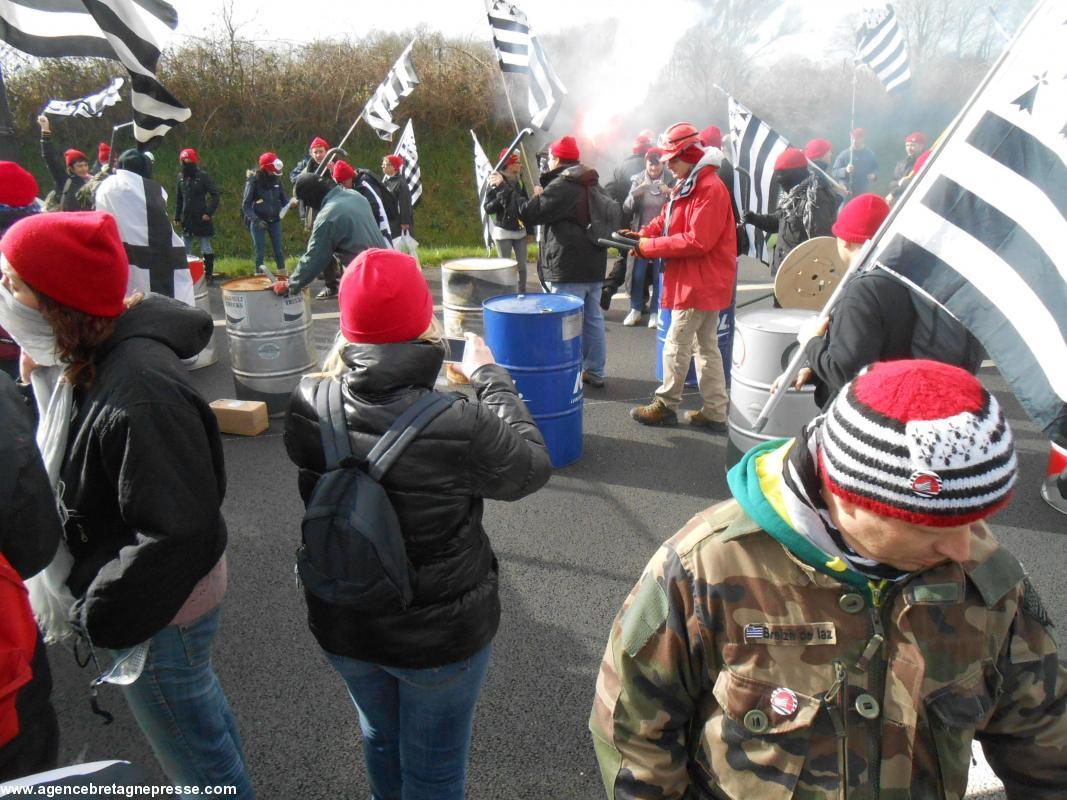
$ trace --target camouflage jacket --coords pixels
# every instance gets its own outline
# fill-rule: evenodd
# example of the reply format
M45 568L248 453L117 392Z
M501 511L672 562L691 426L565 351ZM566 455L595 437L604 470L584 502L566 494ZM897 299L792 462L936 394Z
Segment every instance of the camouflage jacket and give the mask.
M974 526L970 562L936 566L890 588L875 606L855 589L809 567L756 525L733 499L698 514L656 553L615 620L597 683L590 725L608 797L617 800L834 798L895 800L962 797L966 790L972 739L977 737L1011 798L1067 798L1067 669L1060 665L1047 614L1017 560L980 524Z

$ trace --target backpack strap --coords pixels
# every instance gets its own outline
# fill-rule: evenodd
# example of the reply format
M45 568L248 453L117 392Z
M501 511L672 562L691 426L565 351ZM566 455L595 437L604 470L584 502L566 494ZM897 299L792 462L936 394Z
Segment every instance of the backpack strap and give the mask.
M316 409L319 419L319 427L327 470L337 468L341 461L352 455L351 447L347 434L347 425L344 417L343 402L340 382L330 379L322 380L316 387L315 394Z
M400 416L379 440L367 457L368 473L378 482L400 456L407 447L430 422L450 407L456 398L451 400L433 390L421 397Z

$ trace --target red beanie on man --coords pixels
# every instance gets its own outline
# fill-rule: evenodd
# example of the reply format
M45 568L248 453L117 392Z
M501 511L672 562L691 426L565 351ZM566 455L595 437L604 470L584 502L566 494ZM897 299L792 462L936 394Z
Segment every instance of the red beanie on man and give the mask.
M831 141L821 138L811 140L806 144L803 152L808 159L817 160L830 153L832 149Z
M199 160L198 155L194 148L185 148L179 152L179 161L183 162L186 161L193 164L198 164Z
M416 339L426 331L432 318L433 301L428 285L415 260L409 255L390 249L370 248L356 256L345 271L340 281L339 294L340 330L349 342L373 344L404 342Z
M576 141L573 136L564 136L550 145L549 152L561 161L580 161L580 152Z
M331 172L334 181L340 184L347 180L353 180L356 174L353 168L346 162L342 160L338 160L333 164Z
M0 161L0 205L19 208L27 206L33 203L37 196L38 186L34 177L17 163L10 161Z
M65 163L68 168L72 168L75 163L82 161L88 163L88 159L82 151L73 148L65 151L64 154Z
M507 167L520 161L520 157L518 151L513 151L504 164L503 167ZM507 148L503 148L498 155L498 161L503 158L507 153Z
M710 125L700 132L700 143L706 147L713 147L721 149L723 141L721 130L718 126Z
M0 255L31 288L61 304L93 316L116 317L123 312L129 273L129 263L114 217L107 212L55 212L27 217L13 224L0 240Z
M920 132L913 132L904 138L906 143L913 143L925 146L926 142L926 138L924 134Z
M275 153L269 151L262 154L259 158L258 162L259 168L265 172L273 174L279 174L281 161L277 157Z
M635 138L632 145L632 155L642 155L652 146L652 140L650 136L644 133L639 133Z
M870 239L888 216L889 208L884 198L874 194L862 194L849 201L841 210L832 228L832 233L838 238L850 243L861 244Z
M404 160L401 156L394 154L389 155L385 156L385 160L389 162L394 169L399 170L403 167Z
M329 145L323 138L319 137L315 137L309 144L309 150L318 147L329 149Z
M803 168L807 166L807 159L804 153L796 147L789 147L782 151L777 158L774 165L774 170L782 170Z
M108 143L100 142L98 145L98 152L97 159L101 164L105 164L109 161L111 153L111 149Z

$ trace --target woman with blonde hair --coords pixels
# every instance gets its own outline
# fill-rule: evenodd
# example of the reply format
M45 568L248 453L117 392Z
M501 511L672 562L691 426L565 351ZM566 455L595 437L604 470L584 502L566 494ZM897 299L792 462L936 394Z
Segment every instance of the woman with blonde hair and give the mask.
M397 514L414 592L410 602L387 608L325 603L308 591L309 624L327 658L340 674L358 711L372 799L381 800L461 800L475 705L487 672L491 646L500 618L497 562L482 523L483 499L516 500L537 490L548 480L551 468L544 442L512 381L479 337L470 337L461 367L477 398L448 395L449 405L419 433L380 480ZM327 467L315 395L338 380L348 443L356 460L365 459L375 444L403 413L432 393L445 356L445 341L435 320L431 293L414 259L396 251L374 248L357 255L342 277L339 290L340 334L324 375L306 377L294 392L286 423L285 442L290 457L299 468L298 487L306 504Z

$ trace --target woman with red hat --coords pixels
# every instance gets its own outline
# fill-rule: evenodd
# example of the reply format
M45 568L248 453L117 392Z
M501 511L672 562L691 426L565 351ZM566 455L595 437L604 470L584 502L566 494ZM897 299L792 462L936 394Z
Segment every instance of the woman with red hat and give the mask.
M401 234L409 234L413 236L413 205L410 189L406 178L402 172L404 161L400 155L392 154L383 157L382 165L383 175L382 182L397 201Z
M525 291L527 284L527 231L518 214L519 204L528 200L528 195L521 178L521 161L518 152L513 152L499 172L492 172L489 177L489 185L482 205L486 212L495 215L492 236L498 255L502 258L514 258L518 267L518 284L520 291ZM502 150L498 158L503 158L507 150Z
M291 202L279 179L283 163L273 152L267 151L259 157L257 170L248 174L242 201L242 214L249 228L255 249L255 262L257 269L264 263L265 235L270 236L276 266L279 271L285 271L285 259L282 247L281 228L281 213Z
M650 147L644 154L645 169L631 177L631 187L622 206L624 219L629 219L631 228L639 229L659 215L668 200L671 189L675 182L660 159L664 151L658 147ZM651 299L648 305L649 327L655 327L658 314L659 286L659 260L635 257L631 276L629 296L630 309L622 324L631 327L639 324L645 312L646 292L651 285Z
M166 774L175 785L235 787L237 798L253 798L235 721L210 661L226 584L227 527L221 511L226 482L221 438L213 410L191 385L181 359L195 355L208 343L212 330L210 314L159 294L125 296L130 268L115 220L109 213L93 212L41 214L18 221L0 239L3 320L23 349L22 378L33 385L42 419L38 437L66 519L63 543L34 595L34 609L50 638L79 637L99 664L109 654L113 662L97 681L121 683L125 699ZM124 680L109 680L118 671Z
M500 619L498 563L482 523L484 499L517 500L538 490L552 472L544 441L506 370L499 366L481 338L469 333L461 369L476 397L445 396L448 406L427 424L380 479L398 519L414 595L409 603L371 603L360 597L345 605L330 604L308 591L309 624L326 657L343 678L358 712L371 797L391 800L462 800L475 706L488 669L491 647ZM285 449L299 469L298 487L306 504L327 467L317 403L326 392L338 391L349 446L355 458L365 459L384 433L407 410L433 396L446 351L442 327L433 314L433 298L415 259L394 250L371 248L358 255L343 273L339 294L340 333L320 375L306 377L294 391L285 426ZM379 567L351 577L371 586L384 578Z
M62 162L55 152L51 135L50 122L46 116L42 114L37 119L41 132L41 154L55 183L55 188L46 201L46 210L81 211L77 195L79 191L90 178L90 167L88 157L82 152L75 149L64 150Z
M213 217L217 210L220 197L219 191L210 175L200 167L198 154L194 148L185 148L179 152L180 169L176 189L176 199L175 222L180 228L187 256L192 254L193 242L199 238L201 254L204 262L204 270L208 283L212 283L215 257L211 240L214 235Z

